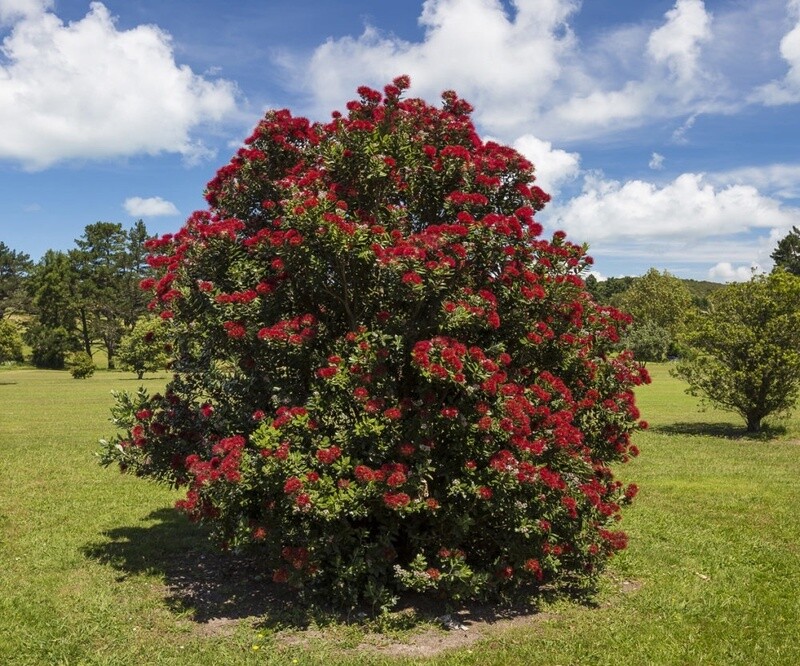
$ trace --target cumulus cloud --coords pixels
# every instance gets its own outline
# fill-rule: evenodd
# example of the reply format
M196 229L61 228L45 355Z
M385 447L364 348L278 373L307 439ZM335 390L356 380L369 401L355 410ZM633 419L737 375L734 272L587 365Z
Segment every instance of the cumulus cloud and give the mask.
M664 184L635 180L621 182L607 179L596 173L585 176L583 191L570 201L547 209L541 219L548 227L564 229L575 242L588 242L593 253L633 259L713 266L725 262L738 265L770 264L769 255L778 240L800 217L800 209L787 206L777 199L765 195L752 185L722 182L719 176L710 177L703 174L685 173ZM714 278L724 278L720 268Z
M580 169L580 155L559 149L554 149L552 143L540 139L530 134L517 138L513 147L522 154L534 164L537 185L549 194L554 195L558 192L563 184L576 178Z
M510 15L499 0L425 0L419 22L425 34L421 42L407 42L369 25L358 38L331 39L316 49L308 65L308 86L315 96L319 111L329 110L351 95L359 84L369 80L376 85L387 82L400 73L411 74L415 94L434 100L442 90L453 88L475 105L480 122L491 131L506 135L503 131L523 126L543 102L562 73L562 63L574 48L575 42L567 20L579 5L578 0L513 0L514 14Z
M800 102L800 0L790 0L788 4L788 12L796 21L794 26L780 41L780 54L788 66L788 70L783 79L774 81L758 89L751 98L755 101L760 101L769 106L788 104Z
M125 200L123 206L129 215L135 217L177 216L181 213L172 202L167 201L160 197L143 198L139 197L132 197Z
M692 82L699 70L700 46L711 38L711 15L706 11L703 0L677 0L676 6L665 14L666 23L652 32L648 40L647 53L658 63L665 64L678 82Z
M723 282L744 282L749 280L756 274L763 273L763 269L757 264L752 264L749 266L741 266L735 267L729 262L719 262L708 271L709 280Z
M594 137L613 129L639 126L654 119L687 116L700 110L726 109L741 102L740 95L726 95L723 77L704 64L705 47L713 40L712 17L701 0L677 0L658 27L632 26L601 34L590 45L577 40L570 21L581 6L579 0L511 0L505 4L497 0L425 0L419 20L424 35L419 42L406 41L369 24L360 36L330 39L316 49L308 62L284 58L283 65L305 74L305 87L313 96L314 113L320 115L342 104L362 82L381 85L400 73L411 74L415 94L433 100L443 89L454 88L476 106L476 121L484 129L507 140L534 129L537 136L552 142Z
M0 0L0 25L9 24L18 19L37 15L52 7L52 0Z
M47 9L51 3L37 0L0 0L0 19L15 21L3 42L0 69L0 158L15 160L32 170L45 168L59 161L76 158L99 159L140 154L177 153L191 159L204 154L207 150L191 133L203 123L221 120L236 109L235 88L231 81L206 79L193 73L188 66L176 64L169 35L153 25L142 25L129 30L118 30L105 5L94 1L83 19L66 24Z
M732 183L753 185L763 192L769 192L772 196L784 199L800 199L800 164L789 164L780 163L740 168L729 171L713 174L709 174L709 178L718 183Z

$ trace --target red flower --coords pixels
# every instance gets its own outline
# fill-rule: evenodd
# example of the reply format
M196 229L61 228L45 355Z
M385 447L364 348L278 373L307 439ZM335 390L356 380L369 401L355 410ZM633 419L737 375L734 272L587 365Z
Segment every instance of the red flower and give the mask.
M316 457L321 464L331 464L341 456L341 449L335 445L324 449L317 450Z
M246 329L241 323L232 321L226 321L223 326L228 336L235 339L242 338L246 336Z
M480 486L477 490L479 497L486 500L491 499L493 495L493 491L489 487L485 486Z
M284 485L283 491L287 494L291 494L296 492L300 490L303 486L302 480L294 476L287 479Z
M309 495L305 493L301 493L296 497L295 502L298 507L305 507L311 504L311 499Z
M357 465L354 470L354 475L359 482L366 483L373 481L375 477L375 472L367 466L363 465Z
M420 275L414 271L410 271L405 273L402 277L402 282L406 284L417 285L422 284L422 279Z
M442 416L448 419L454 419L458 416L459 412L456 407L451 406L443 408L440 412Z
M440 577L440 571L436 568L431 568L427 569L425 573L426 573L428 577L432 580L438 580Z
M403 484L407 481L407 477L403 472L399 471L395 471L387 477L386 483L391 487L397 487Z
M638 494L639 490L638 486L632 483L627 486L625 492L625 496L628 500L632 500Z
M320 378L327 379L332 377L337 374L339 368L335 367L325 367L317 369L317 374Z
M401 410L398 408L390 408L385 410L383 414L388 419L392 420L396 420L401 418L402 414Z
M386 506L392 509L400 508L408 505L411 500L410 496L405 493L384 493L383 499Z

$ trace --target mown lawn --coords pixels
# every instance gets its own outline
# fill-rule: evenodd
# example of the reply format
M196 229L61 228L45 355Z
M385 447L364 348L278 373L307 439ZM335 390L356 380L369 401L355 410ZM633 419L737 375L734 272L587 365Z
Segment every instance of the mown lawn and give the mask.
M629 550L614 562L595 607L562 602L545 608L531 619L469 629L479 640L458 639L437 630L397 630L378 638L356 626L335 625L311 631L288 627L273 620L287 615L288 602L248 593L265 587L256 574L242 583L242 568L214 554L201 532L171 510L176 493L96 465L97 439L111 433L108 418L112 390L138 387L131 374L100 372L86 380L74 381L68 373L27 370L0 370L0 664L348 664L407 663L466 664L799 664L800 650L796 637L800 621L800 418L773 423L769 437L746 438L736 417L715 411L701 412L663 365L653 367L654 383L640 391L639 404L652 429L637 436L642 456L619 470L622 479L638 483L642 491L622 522L631 537ZM155 391L164 380L145 380Z

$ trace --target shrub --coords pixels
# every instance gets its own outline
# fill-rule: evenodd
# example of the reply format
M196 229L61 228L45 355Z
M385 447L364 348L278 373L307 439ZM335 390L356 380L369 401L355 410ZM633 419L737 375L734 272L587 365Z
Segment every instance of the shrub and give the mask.
M22 339L19 328L16 323L8 319L0 319L0 363L11 362L23 362Z
M139 319L131 332L121 340L117 354L121 370L134 371L141 380L146 372L156 372L165 368L169 360L165 349L169 344L165 338L166 332L164 322L160 318L144 317Z
M63 327L50 328L39 324L35 324L27 329L24 336L26 341L32 348L31 363L38 368L55 369L60 370L65 368L67 356L76 346L74 337Z
M387 603L402 589L433 591L450 599L507 597L565 584L589 590L610 554L626 546L626 536L615 528L621 505L636 492L615 480L610 464L638 453L629 436L638 426L632 388L647 378L630 354L610 355L629 317L592 301L580 276L591 260L561 232L546 240L533 214L549 199L533 182L533 166L512 149L479 139L470 120L471 106L447 91L442 109L400 95L408 81L402 76L381 93L367 88L328 124L312 124L285 111L269 112L240 151L207 186L208 211L194 213L180 231L151 243L151 264L162 273L142 285L155 293L153 306L169 325L176 374L162 395L121 395L113 414L122 431L105 445L103 461L188 490L178 506L193 518L210 524L225 547L257 546L274 569L274 580L311 589L340 604Z
M93 375L96 369L92 357L86 352L81 351L70 354L67 360L67 365L73 378L78 379L84 379Z

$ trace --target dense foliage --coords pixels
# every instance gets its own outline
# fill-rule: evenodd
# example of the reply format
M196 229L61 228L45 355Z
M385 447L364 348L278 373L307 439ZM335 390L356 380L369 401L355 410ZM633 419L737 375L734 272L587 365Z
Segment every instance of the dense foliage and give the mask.
M259 545L277 581L307 586L342 603L387 602L398 589L437 590L451 599L504 595L558 583L589 587L609 556L627 544L616 525L622 504L636 492L615 480L610 464L638 453L629 436L639 425L632 389L647 377L629 354L609 355L628 317L591 301L580 275L591 260L560 231L547 241L533 215L549 198L533 184L533 166L512 149L479 139L470 120L470 105L447 91L442 109L400 95L409 82L402 76L381 93L367 88L328 124L313 124L286 111L272 111L207 188L208 211L194 213L180 232L151 243L160 277L145 282L172 334L174 377L163 395L122 395L114 413L124 431L105 446L104 462L187 489L179 506L193 518L210 523L226 546Z
M782 270L777 270L768 276L756 275L747 283L733 283L711 295L711 309L693 316L682 340L689 348L689 354L677 365L676 374L688 382L691 394L703 396L719 407L738 413L745 419L748 431L759 432L763 419L770 415L787 411L794 407L800 394L800 278Z
M0 363L11 361L19 362L23 360L22 339L20 331L16 323L8 319L0 319Z

